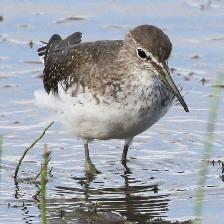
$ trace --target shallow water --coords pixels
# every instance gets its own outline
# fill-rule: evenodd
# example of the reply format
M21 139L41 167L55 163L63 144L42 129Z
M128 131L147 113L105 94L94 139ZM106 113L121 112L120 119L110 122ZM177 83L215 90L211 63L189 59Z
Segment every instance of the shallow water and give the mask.
M102 211L114 211L126 217L130 221L141 223L145 223L152 218L159 217L169 220L188 220L193 218L194 212L195 192L197 188L197 175L203 152L203 142L206 132L206 128L210 103L217 74L224 71L224 1L183 1L179 0L155 1L90 1L85 4L81 1L51 1L9 1L1 0L0 7L3 19L0 23L0 132L3 137L3 151L1 168L0 203L0 223L40 223L40 212L37 201L33 197L38 190L38 186L27 181L39 172L45 142L52 153L49 165L52 169L52 174L47 185L48 218L51 223L88 223L87 208L98 202L97 210ZM130 27L147 23L163 27L173 43L173 50L169 65L176 70L173 76L176 82L183 87L183 92L191 112L186 114L179 105L175 105L164 118L147 131L136 137L130 151L128 164L129 172L120 164L122 142L117 140L105 141L96 141L90 144L92 159L101 173L94 178L86 176L83 169L84 159L84 152L81 140L73 138L66 133L61 125L57 123L53 125L42 140L29 152L22 166L19 175L21 180L16 187L12 178L18 159L24 150L38 136L51 120L46 111L37 108L33 103L33 91L42 88L42 83L39 77L43 68L38 59L36 51L40 40L47 41L50 35L58 33L65 37L74 31L82 31L84 41L103 39L121 39ZM209 173L205 190L203 217L203 223L223 223L222 216L224 205L224 187L221 176L222 170L220 163L213 166L209 164ZM224 99L222 94L219 110L219 114L215 131L215 139L211 160L223 160L224 130L224 110L223 103ZM61 210L65 217L61 218Z

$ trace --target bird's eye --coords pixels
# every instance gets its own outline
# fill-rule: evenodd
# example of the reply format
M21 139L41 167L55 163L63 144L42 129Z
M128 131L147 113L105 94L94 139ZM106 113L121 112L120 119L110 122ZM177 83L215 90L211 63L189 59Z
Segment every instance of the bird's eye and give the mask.
M146 53L143 49L139 48L138 47L137 52L138 56L142 59L146 59L147 57Z

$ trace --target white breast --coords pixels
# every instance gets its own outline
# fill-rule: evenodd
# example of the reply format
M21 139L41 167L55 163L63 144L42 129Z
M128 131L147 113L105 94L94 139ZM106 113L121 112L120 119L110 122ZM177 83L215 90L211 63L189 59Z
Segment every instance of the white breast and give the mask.
M57 114L57 119L62 122L73 135L86 139L125 139L130 138L142 132L148 128L161 118L168 110L172 101L171 97L166 107L161 107L161 102L165 96L162 96L159 89L155 90L152 89L155 84L154 82L149 83L142 80L141 87L131 91L132 94L129 94L126 98L124 104L115 101L109 104L100 103L92 96L90 92L81 93L76 97L72 97L70 93L65 93L61 86L59 89L59 98L51 94L47 95L44 91L36 91L35 94L36 101L38 105L54 112ZM140 83L137 83L137 88ZM136 82L140 82L137 79Z

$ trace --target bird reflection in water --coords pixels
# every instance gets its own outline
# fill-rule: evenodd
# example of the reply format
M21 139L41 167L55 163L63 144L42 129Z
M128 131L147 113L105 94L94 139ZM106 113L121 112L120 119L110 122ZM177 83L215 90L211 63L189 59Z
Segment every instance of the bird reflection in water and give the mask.
M66 221L73 221L73 223L88 223L90 216L89 214L95 209L99 212L101 220L106 219L112 216L112 220L107 220L108 223L124 223L124 217L129 221L141 223L145 223L149 220L156 217L166 217L166 212L168 209L170 198L169 200L169 195L156 193L158 190L158 186L154 184L145 185L134 178L130 169L127 166L126 169L121 176L123 179L123 186L115 187L96 187L98 188L91 187L96 180L96 176L86 173L84 178L74 178L77 182L77 179L82 187L82 189L58 186L55 190L61 197L57 203L55 200L48 202L48 206L53 210L55 210L55 205L60 203L62 211L66 211L63 214ZM51 214L51 220L57 221L59 213L52 212ZM119 222L118 221L119 217L118 213L122 217ZM116 220L113 222L113 216ZM68 199L68 194L70 195Z

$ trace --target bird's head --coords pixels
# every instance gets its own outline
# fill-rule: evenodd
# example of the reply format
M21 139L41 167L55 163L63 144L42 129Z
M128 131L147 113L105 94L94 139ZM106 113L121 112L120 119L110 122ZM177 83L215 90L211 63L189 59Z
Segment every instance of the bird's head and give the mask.
M189 111L187 106L184 100L175 84L170 75L168 64L168 59L171 53L172 45L168 37L162 30L157 27L150 25L141 25L131 30L127 35L125 41L129 45L129 49L130 53L141 68L149 69L155 73L166 85L173 93L177 98L187 113Z

